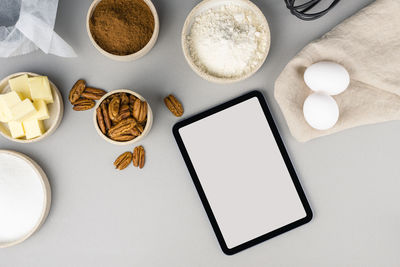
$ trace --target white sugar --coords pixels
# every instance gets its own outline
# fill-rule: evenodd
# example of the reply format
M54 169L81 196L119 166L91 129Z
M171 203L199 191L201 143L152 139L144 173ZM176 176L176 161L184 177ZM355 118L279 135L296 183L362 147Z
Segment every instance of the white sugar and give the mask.
M188 36L187 41L191 56L198 67L207 73L222 78L233 78L240 77L250 72L256 68L263 59L268 43L265 26L256 15L253 10L233 4L229 4L207 10L196 17Z
M44 190L39 176L29 164L23 160L13 155L7 154L0 154L0 243L5 243L15 241L27 235L35 226L38 223L43 211L45 198Z

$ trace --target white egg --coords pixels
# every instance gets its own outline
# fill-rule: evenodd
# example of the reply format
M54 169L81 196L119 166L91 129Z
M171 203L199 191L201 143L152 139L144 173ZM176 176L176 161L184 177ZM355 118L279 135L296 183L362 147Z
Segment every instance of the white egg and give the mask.
M309 66L306 70L304 74L304 80L308 87L312 90L316 92L323 92L329 95L336 95L341 93L346 90L350 83L350 77L348 71L341 65L334 62L326 61L322 61Z
M339 109L337 104L335 100L330 96L324 93L316 92L307 97L304 103L303 107L303 111L305 119L310 126L318 130L327 130L335 125L339 117Z

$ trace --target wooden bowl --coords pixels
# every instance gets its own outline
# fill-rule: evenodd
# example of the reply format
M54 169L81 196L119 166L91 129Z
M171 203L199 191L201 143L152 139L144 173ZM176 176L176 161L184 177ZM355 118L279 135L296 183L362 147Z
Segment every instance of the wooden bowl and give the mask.
M101 47L97 43L94 39L91 33L89 23L96 6L102 1L100 0L94 0L89 8L87 15L86 22L86 29L90 40L92 44L100 53L109 58L118 61L133 61L138 59L149 53L154 46L157 40L159 32L159 19L157 11L152 1L148 0L142 0L147 4L151 11L153 15L154 19L154 30L151 38L147 44L140 50L135 53L127 55L122 56L113 54L106 51Z
M48 104L48 108L50 116L50 118L43 121L44 126L45 130L46 130L44 134L36 138L32 139L21 138L19 139L12 138L9 128L7 123L0 122L0 134L10 141L21 143L31 143L40 141L44 139L53 134L60 124L62 120L64 108L63 104L63 100L60 92L56 86L49 80L53 96L54 103ZM28 76L40 76L39 74L27 72L20 72L8 76L1 81L0 82L0 94L6 93L10 91L10 88L8 82L10 79L24 74L28 74Z
M127 89L118 89L110 92L104 95L97 103L94 109L93 118L94 127L95 127L97 133L106 141L112 144L117 145L128 145L136 143L142 140L149 133L153 123L153 114L150 106L146 99L139 94L131 90ZM98 124L96 111L97 109L106 98L117 93L126 93L132 95L133 95L142 101L146 101L147 103L148 108L147 117L147 122L145 126L144 130L141 135L131 140L127 141L116 141L111 139L107 136L102 133Z
M44 201L42 211L38 221L28 233L18 239L6 242L0 242L0 248L4 248L16 245L24 241L37 232L44 223L49 213L51 205L51 188L47 176L39 165L26 155L17 152L6 150L0 150L0 154L6 154L14 156L18 158L22 161L28 163L33 170L39 178L43 189L44 197Z
M181 41L184 56L189 65L194 72L202 78L211 82L223 84L233 83L241 81L246 79L252 76L258 71L265 61L267 57L269 51L270 45L270 32L268 23L265 17L262 12L255 4L248 0L204 0L194 7L187 17L182 30ZM264 26L266 30L266 36L268 44L262 59L253 70L241 76L237 77L220 77L212 75L206 72L202 69L196 65L191 55L189 50L189 46L187 42L187 37L189 34L193 24L196 17L205 11L214 8L227 4L233 4L241 6L249 9L253 11Z

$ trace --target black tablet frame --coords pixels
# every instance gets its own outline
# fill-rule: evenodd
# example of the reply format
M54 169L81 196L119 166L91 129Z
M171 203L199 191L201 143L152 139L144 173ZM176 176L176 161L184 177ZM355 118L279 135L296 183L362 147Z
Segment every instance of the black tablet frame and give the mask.
M250 247L305 224L311 221L313 214L304 192L302 188L297 175L279 133L264 97L260 91L251 91L241 96L222 104L176 123L173 127L173 134L193 181L214 231L223 252L228 255L232 255ZM183 141L179 133L179 129L193 123L231 107L255 97L258 99L280 151L292 179L294 185L307 215L305 217L282 227L272 231L232 248L228 248L225 241L212 210L190 158Z

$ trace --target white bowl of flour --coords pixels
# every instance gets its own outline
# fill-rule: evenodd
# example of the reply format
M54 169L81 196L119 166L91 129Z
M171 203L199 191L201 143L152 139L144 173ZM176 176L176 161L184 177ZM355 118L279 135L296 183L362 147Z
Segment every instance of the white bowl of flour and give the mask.
M248 78L258 71L263 64L268 54L270 46L270 32L267 20L259 8L254 4L247 0L205 0L200 3L191 11L186 20L182 32L182 46L184 55L188 63L195 73L209 81L219 83L228 83L237 82Z
M0 150L0 240L0 249L18 244L24 241L37 231L44 222L49 212L51 200L51 189L47 178L44 172L36 163L26 156L16 152L4 150Z

